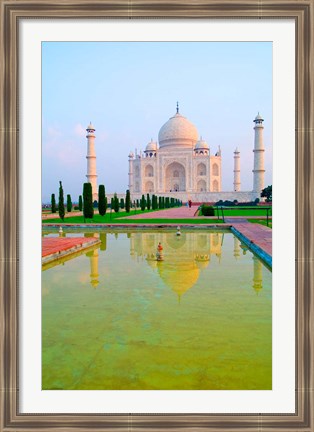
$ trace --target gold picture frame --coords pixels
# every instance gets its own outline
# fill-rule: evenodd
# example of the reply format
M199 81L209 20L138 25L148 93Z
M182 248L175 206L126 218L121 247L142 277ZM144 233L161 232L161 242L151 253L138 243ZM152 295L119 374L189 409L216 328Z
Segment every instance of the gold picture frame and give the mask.
M0 82L1 86L0 131L0 153L1 157L0 184L0 272L1 282L0 323L0 380L1 384L0 407L0 431L67 430L146 431L229 431L234 430L259 431L314 431L314 315L313 276L314 200L311 187L314 183L314 115L313 110L314 84L314 0L201 0L195 1L165 0L127 0L123 1L94 0L90 1L68 0L0 0L0 42ZM296 145L296 308L296 377L295 394L296 408L295 413L265 414L142 414L136 413L114 414L24 414L19 412L19 316L18 312L19 284L18 266L19 262L19 221L18 217L19 187L19 128L18 37L20 19L27 18L120 18L124 19L157 18L206 18L231 19L238 18L277 19L290 18L295 21L296 35L296 107L295 111L296 127L295 131Z

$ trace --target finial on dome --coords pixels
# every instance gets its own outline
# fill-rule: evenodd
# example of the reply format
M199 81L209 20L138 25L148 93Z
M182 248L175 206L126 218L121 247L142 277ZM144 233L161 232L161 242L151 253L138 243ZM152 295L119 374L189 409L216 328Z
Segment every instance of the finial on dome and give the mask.
M176 109L177 115L179 112L179 104L177 101L177 105Z

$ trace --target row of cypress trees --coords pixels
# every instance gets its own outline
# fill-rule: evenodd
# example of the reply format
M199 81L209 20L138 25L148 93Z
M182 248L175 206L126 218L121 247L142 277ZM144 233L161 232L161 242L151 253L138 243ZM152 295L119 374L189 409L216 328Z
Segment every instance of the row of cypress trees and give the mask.
M147 196L145 197L144 193L139 203L139 205L142 211L144 211L146 207L148 209L146 210L154 209L152 210L170 208L175 207L182 206L182 201L178 199L171 197L160 197L162 196L157 197L154 193L151 199L149 194L145 195Z
M148 211L152 208L152 210L168 208L182 205L182 201L179 200L172 197L157 197L154 193L151 198L148 192L146 196L143 194L141 199L136 201L135 205L143 211L147 208ZM83 188L83 199L81 194L79 197L78 207L81 212L83 209L84 220L87 218L92 219L94 215L94 206L92 192L92 187L91 183L84 183ZM111 208L116 212L118 212L120 208L129 213L131 208L131 204L130 191L127 189L125 201L122 197L119 202L116 192L111 199ZM104 185L99 185L98 194L98 211L101 216L105 216L108 206L108 201L105 193L105 189ZM59 183L59 191L58 210L60 218L64 220L65 211L64 202L64 194L61 180ZM51 212L56 213L56 205L55 194L51 194ZM71 197L68 193L67 198L67 211L72 212L72 202Z
M61 180L59 183L59 193L58 208L56 204L55 194L51 194L51 213L56 213L58 209L58 211L61 219L64 219L65 210L64 203L64 194L62 184ZM67 202L66 204L67 208L67 212L71 212L72 210L72 202L71 195L67 193ZM79 205L81 211L82 209L82 196L80 196L79 199Z

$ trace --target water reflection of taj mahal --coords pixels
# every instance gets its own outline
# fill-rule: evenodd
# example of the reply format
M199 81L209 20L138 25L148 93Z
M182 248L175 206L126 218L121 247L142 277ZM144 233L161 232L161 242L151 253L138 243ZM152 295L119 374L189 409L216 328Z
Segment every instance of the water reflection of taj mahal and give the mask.
M167 287L177 294L179 299L196 284L202 272L209 268L219 264L223 258L223 246L225 233L221 232L182 232L181 236L177 237L174 232L170 236L168 232L159 231L161 232L134 232L127 235L130 242L130 255L133 260L140 260L156 272ZM125 233L121 234L112 234L102 233L100 234L93 234L102 240L100 251L96 249L86 254L90 261L90 283L95 289L99 284L99 253L106 251L107 235L126 235ZM262 290L263 286L262 282L263 276L263 263L252 254L252 273L251 286L257 294ZM238 238L234 237L233 242L233 249L231 258L235 261L241 260L242 256L247 254L247 248L242 244ZM156 246L160 241L164 248L164 261L158 263L155 256Z

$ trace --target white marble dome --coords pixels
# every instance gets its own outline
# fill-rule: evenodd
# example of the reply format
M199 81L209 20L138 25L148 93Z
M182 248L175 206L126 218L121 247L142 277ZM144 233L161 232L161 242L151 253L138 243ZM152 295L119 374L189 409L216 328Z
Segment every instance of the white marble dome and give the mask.
M157 149L157 142L154 142L151 138L151 140L147 145L145 151L156 151Z
M199 150L204 149L208 150L209 148L209 146L206 141L202 139L202 136L199 141L196 143L195 150Z
M183 147L190 147L194 148L196 142L198 138L198 133L196 127L188 120L178 112L174 116L169 119L161 128L159 132L158 139L160 148L167 147L172 147L176 146Z
M254 122L257 121L264 121L264 120L260 114L259 111L256 117L255 116Z

